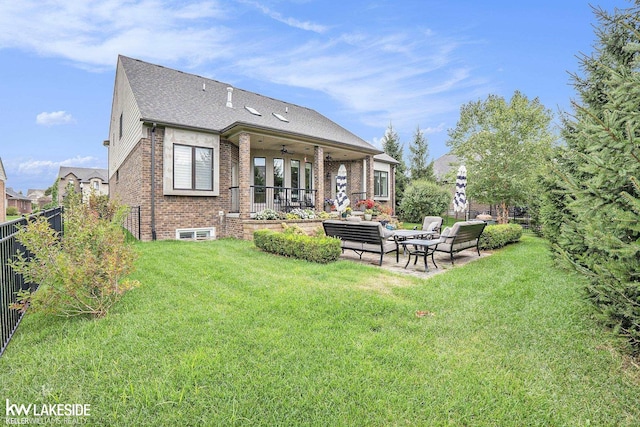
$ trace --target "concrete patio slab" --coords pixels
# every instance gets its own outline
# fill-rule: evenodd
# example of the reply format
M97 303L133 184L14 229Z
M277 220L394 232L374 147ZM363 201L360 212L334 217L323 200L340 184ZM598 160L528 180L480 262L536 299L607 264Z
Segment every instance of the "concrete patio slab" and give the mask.
M454 255L454 266L451 262L450 255L445 253L435 253L434 256L438 268L435 267L431 261L431 256L428 257L428 271L425 270L423 258L419 257L418 261L414 265L414 257L411 257L411 261L408 266L404 268L408 258L408 254L403 254L401 249L399 261L396 263L395 253L389 253L384 256L381 268L400 274L423 278L431 277L452 269L491 255L492 251L480 251L480 257L475 249L470 249L462 251ZM380 257L379 254L368 253L364 253L361 260L358 254L351 250L345 250L340 259L348 260L378 267Z

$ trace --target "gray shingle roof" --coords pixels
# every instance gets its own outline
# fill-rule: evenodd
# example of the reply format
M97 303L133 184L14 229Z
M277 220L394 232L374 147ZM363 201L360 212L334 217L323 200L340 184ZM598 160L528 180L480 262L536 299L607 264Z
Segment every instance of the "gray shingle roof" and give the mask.
M119 56L119 60L125 72L144 121L209 130L223 134L232 133L235 127L246 126L264 130L310 138L353 147L373 154L381 152L375 147L314 110L233 87L232 98L232 108L226 106L228 90L231 85L200 76L186 73L124 56ZM244 107L251 107L259 112L260 116L253 114ZM274 112L286 118L288 122L277 119Z
M374 156L374 160L393 164L399 164L400 162L386 153L382 153Z
M433 170L437 180L442 181L446 179L449 172L456 167L460 163L460 159L456 156L451 154L445 154L434 161L434 165Z
M108 180L107 176L108 174L107 169L92 168L88 168L70 167L60 166L58 177L61 178L66 176L71 173L81 182L89 182L93 178L98 178L107 184Z
M30 199L22 194L17 192L10 187L5 188L6 196L10 197L11 199L20 200L30 200Z

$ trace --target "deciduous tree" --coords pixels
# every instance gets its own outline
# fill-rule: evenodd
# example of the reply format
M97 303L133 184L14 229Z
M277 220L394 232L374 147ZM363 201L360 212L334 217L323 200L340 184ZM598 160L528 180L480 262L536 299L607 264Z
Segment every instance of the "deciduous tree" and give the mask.
M462 106L459 120L455 128L449 130L449 139L447 143L451 148L451 152L461 158L466 166L468 174L468 183L467 192L469 197L483 203L498 205L498 221L505 224L508 220L508 210L510 206L526 205L531 197L536 197L535 184L540 170L555 138L550 130L551 112L543 106L537 98L530 100L517 90L509 101L497 95L490 95L487 99L470 102Z

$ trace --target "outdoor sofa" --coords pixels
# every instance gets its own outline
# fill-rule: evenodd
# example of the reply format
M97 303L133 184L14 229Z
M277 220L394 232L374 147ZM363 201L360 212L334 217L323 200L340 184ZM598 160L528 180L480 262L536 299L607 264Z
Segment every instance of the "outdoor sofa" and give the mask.
M437 252L441 252L450 254L452 265L454 262L454 254L466 249L475 247L480 257L479 243L480 237L486 225L485 221L464 221L460 222L456 222L453 226L445 228L440 235L440 241L433 251Z
M399 262L399 246L397 242L389 238L393 237L393 231L386 229L380 222L374 221L363 221L362 220L327 220L323 221L323 228L327 236L339 238L341 242L342 251L349 249L355 251L362 259L362 254L366 252L380 254L380 258L379 265L382 265L383 257L386 253L396 252L396 262Z

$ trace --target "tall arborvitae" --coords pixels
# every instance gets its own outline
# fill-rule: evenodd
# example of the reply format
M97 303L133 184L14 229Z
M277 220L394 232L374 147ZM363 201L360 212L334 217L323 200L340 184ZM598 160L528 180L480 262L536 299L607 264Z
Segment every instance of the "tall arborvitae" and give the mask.
M547 230L558 233L553 239L557 253L579 271L591 278L587 293L609 324L628 338L634 354L640 354L640 187L637 182L640 177L640 1L636 0L635 6L625 10L616 10L612 15L601 9L594 9L599 22L596 51L592 56L582 58L582 76L573 76L574 84L579 96L571 116L565 116L563 133L567 145L552 165L557 173L557 179L551 183L546 219Z
M410 172L410 176L412 181L423 179L431 181L435 181L435 178L433 168L433 161L429 162L429 153L428 142L419 127L415 130L413 142L409 145L410 155L410 164L409 168Z
M406 165L403 158L403 151L404 147L400 143L398 134L393 128L392 124L390 123L382 139L382 147L385 153L399 162L395 169L395 184L396 204L396 208L398 207L402 199L408 180L406 174Z

